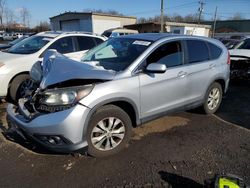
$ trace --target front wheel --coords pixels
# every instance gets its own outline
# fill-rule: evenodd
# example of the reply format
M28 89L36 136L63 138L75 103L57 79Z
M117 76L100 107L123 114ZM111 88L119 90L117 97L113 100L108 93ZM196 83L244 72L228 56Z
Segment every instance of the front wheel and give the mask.
M131 120L127 113L119 107L112 105L108 105L102 107L95 112L91 118L89 126L87 133L88 149L89 154L95 157L103 157L115 154L122 150L128 142L131 134L132 124Z
M203 103L203 108L206 114L211 114L215 113L218 109L221 103L222 99L222 95L223 93L221 85L218 83L216 82L212 84L207 91L204 104Z
M17 76L13 79L13 80L10 86L9 92L10 100L15 103L17 103L19 99L25 97L27 92L30 91L34 90L37 87L33 80L32 80L28 74L22 74Z

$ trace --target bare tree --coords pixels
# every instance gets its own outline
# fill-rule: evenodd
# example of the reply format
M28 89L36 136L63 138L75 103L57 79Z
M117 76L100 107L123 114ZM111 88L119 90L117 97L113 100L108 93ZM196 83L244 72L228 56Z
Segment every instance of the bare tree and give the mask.
M230 18L233 20L240 20L245 19L243 15L240 13L236 13Z
M30 12L26 7L22 7L20 10L20 17L23 24L23 25L28 26L29 26L30 18Z
M9 27L15 23L15 15L13 10L8 8L6 8L4 13L5 17L4 15L5 18L6 26Z
M82 11L87 12L100 13L107 14L116 15L123 16L123 14L115 10L109 10L95 9L85 9Z
M46 21L41 21L39 25L35 26L34 29L36 32L49 31L50 29L50 24Z
M3 21L4 13L6 5L6 0L0 0L0 26L3 27Z

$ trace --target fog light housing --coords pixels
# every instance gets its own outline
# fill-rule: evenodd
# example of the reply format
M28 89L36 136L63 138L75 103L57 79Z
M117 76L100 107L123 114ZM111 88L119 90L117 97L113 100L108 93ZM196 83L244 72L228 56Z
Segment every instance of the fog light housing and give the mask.
M65 138L61 136L57 135L34 135L39 141L47 145L56 146L67 145L72 143Z

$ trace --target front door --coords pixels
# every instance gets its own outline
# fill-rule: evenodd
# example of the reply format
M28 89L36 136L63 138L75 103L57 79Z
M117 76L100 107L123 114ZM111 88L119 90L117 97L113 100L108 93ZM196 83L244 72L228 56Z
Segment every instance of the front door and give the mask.
M186 103L187 94L186 90L187 86L187 81L186 77L188 73L187 71L187 67L183 65L184 60L184 56L182 44L180 41L175 41L166 43L157 48L146 60L146 64L154 63L165 64L168 70L164 73L141 73L139 76L140 85L141 113L141 118L148 118L152 116L160 114L170 110L183 107Z

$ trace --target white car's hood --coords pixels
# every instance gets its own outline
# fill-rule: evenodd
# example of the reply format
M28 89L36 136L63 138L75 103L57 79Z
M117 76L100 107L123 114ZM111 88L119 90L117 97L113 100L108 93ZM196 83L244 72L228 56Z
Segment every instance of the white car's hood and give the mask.
M245 58L249 59L250 57L250 50L244 49L231 49L233 50L229 50L230 55L232 60L233 60L247 59Z
M27 58L27 55L17 54L8 53L4 52L0 52L0 62L5 63L12 61L16 59L22 58L26 56Z

